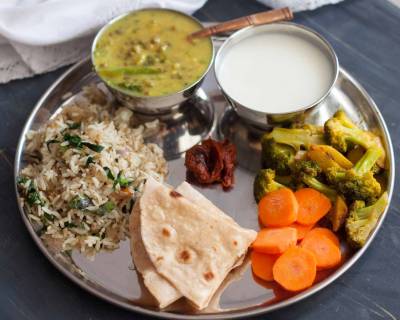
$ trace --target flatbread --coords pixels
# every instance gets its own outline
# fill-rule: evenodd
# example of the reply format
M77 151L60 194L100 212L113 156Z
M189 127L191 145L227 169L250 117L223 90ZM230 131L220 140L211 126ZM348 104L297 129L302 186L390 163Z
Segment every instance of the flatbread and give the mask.
M187 199L191 201L197 205L202 207L213 212L218 215L229 223L239 226L233 218L226 214L216 206L202 194L194 188L188 183L184 181L176 189L176 191L181 194Z
M213 295L229 272L245 254L249 246L257 236L255 231L242 228L216 211L197 205L177 192L157 182L153 178L149 178L146 183L143 194L140 200L140 227L142 240L148 256L159 274L165 278L199 310L205 308Z
M202 194L185 181L176 188L177 193L178 192L187 199L200 206L208 210L213 211L217 214L223 219L225 219L227 223L231 223L236 226L240 227L235 220L226 214L220 209L216 206ZM233 269L237 267L243 263L246 253L241 257L240 257L232 268Z
M158 302L160 308L164 308L182 297L182 294L167 280L159 274L148 256L142 241L140 233L140 210L139 203L140 199L138 199L133 208L130 217L129 226L131 237L131 254L137 271L141 274L145 286ZM218 210L221 215L229 220L228 222L236 224L236 222L217 208L217 207L189 184L187 182L183 182L176 190L188 199L211 210ZM242 264L244 256L242 256L233 267L234 268Z
M158 273L153 264L149 258L142 241L140 230L140 213L139 200L137 200L130 216L129 226L131 237L131 254L137 271L141 274L145 285L158 302L160 308L164 308L182 297L182 294L167 280Z

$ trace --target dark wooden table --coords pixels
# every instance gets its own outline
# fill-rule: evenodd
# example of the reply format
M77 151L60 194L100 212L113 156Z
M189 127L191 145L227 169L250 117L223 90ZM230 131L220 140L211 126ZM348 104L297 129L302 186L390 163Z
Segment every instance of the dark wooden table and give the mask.
M66 68L22 81L16 81L0 86L0 202L1 206L0 239L0 319L85 319L89 320L112 319L143 319L143 316L123 310L90 295L69 281L47 261L32 241L22 222L16 204L13 186L13 160L18 138L23 125L35 103L48 87ZM329 40L338 54L340 63L362 83L378 104L390 130L396 154L399 155L400 118L400 10L385 0L348 0L338 5L324 7L315 11L297 14L296 21L317 30ZM400 258L400 190L397 184L389 213L377 237L365 255L346 273L326 289L302 302L258 318L263 319L395 319L400 316ZM264 6L252 0L209 0L205 7L197 12L196 16L205 21L225 20L263 10ZM399 161L395 167L399 172Z

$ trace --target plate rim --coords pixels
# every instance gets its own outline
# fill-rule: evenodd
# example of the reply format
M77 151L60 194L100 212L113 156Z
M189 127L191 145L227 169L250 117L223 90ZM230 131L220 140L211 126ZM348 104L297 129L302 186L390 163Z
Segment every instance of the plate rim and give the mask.
M323 289L336 280L354 265L361 257L369 247L379 231L385 219L390 207L394 186L395 171L393 147L390 134L385 121L380 111L375 102L361 84L342 67L340 67L339 74L350 81L365 98L375 115L384 134L389 160L390 170L388 180L388 205L379 220L377 225L365 245L360 249L347 261L331 275L322 281L308 289L290 298L271 305L257 307L253 306L246 309L227 310L227 312L202 314L182 314L163 311L153 310L138 305L134 305L111 296L104 294L80 279L57 261L34 230L19 200L18 186L16 182L20 166L20 161L23 149L26 139L26 134L32 123L35 116L43 104L57 86L72 73L91 61L89 56L73 65L67 70L48 88L35 105L30 113L20 134L14 160L14 187L18 206L22 219L32 238L40 250L51 263L65 276L78 286L95 296L127 310L158 318L191 319L208 319L211 317L214 319L235 319L260 315L280 309L294 304L309 297Z

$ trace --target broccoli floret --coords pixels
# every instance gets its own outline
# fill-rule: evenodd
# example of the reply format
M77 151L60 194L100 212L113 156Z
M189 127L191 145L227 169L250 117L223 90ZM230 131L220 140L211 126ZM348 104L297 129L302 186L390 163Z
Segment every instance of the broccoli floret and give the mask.
M292 166L292 172L294 176L300 180L302 180L303 176L308 175L306 176L317 177L321 174L322 171L320 167L315 161L311 160L298 160L297 162L296 160Z
M353 246L357 248L362 247L366 242L370 234L375 227L377 223L379 218L384 211L388 203L388 196L386 191L381 196L373 205L366 207L365 202L361 201L355 201L351 208L349 216L346 221L346 232L349 243Z
M364 155L365 151L362 147L355 147L354 149L350 150L347 154L347 158L354 164L356 164L361 158ZM374 175L378 174L382 172L382 168L376 163L371 169L371 170L374 174Z
M270 168L275 170L277 174L282 175L286 175L290 173L290 166L294 159L296 151L291 147L287 145L276 143L273 139L269 139L265 134L261 141L262 147L262 166L265 168Z
M275 181L275 171L271 169L263 169L259 171L259 172L256 176L254 182L253 189L255 200L258 202L268 193L275 190L285 187L285 186Z
M372 147L374 147L382 149L382 154L378 164L382 167L384 167L385 153L379 137L368 131L363 130L357 127L346 115L343 110L338 110L333 117L326 121L324 126L326 138L331 146L344 153L358 145L362 147L366 150Z
M371 170L381 155L381 149L377 148L369 148L352 169L344 170L333 167L328 169L326 173L329 182L335 185L338 190L351 200L363 200L372 203L378 198L381 193L381 186L374 176L374 174Z
M324 132L324 127L322 126L315 125L311 124L307 124L301 123L302 124L296 123L295 123L290 127L293 129L305 129L311 132L311 134L315 135L318 134L323 134Z
M302 160L300 161L296 161L293 166L293 175L298 181L303 183L308 186L322 193L328 197L333 203L337 196L337 192L332 188L322 182L317 178L321 175L322 171L318 164L314 161L310 160Z
M317 144L325 144L325 141L323 133L317 132L309 128L300 128L302 129L297 128L293 129L283 128L274 128L266 137L273 140L278 143L290 146L297 151L303 148L308 149L310 145Z
M321 182L317 179L315 177L305 176L304 176L302 181L308 186L322 193L326 196L333 202L335 202L338 195L337 191L336 190Z

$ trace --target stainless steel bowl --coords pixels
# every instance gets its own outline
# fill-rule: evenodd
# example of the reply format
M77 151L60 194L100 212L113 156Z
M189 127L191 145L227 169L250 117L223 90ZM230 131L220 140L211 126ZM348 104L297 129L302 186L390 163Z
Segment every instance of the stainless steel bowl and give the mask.
M280 22L266 25L254 26L237 31L230 36L221 47L216 55L214 69L215 75L218 85L226 98L239 116L248 122L264 129L272 126L290 122L303 118L309 112L314 111L328 95L336 82L339 72L339 65L337 57L332 47L323 37L313 30L298 24L286 22ZM225 90L219 78L219 70L227 52L236 44L248 37L253 35L272 31L275 32L282 32L301 37L311 42L325 54L330 60L332 65L333 75L331 83L327 91L316 101L310 105L304 106L293 112L285 113L269 113L257 111L251 108L251 106L247 106L236 100ZM238 79L238 81L243 81L243 79Z
M194 95L194 94L201 85L203 80L213 63L214 57L214 47L211 38L208 38L212 47L212 54L207 68L200 78L187 87L175 93L161 96L137 96L128 93L115 87L110 86L106 81L103 81L118 100L127 107L137 112L147 115L157 115L169 113L179 109L179 105ZM171 11L187 17L195 22L200 26L203 27L202 23L195 18L178 11L170 9L158 8L146 8L144 9L136 10L120 15L109 22L100 29L95 38L92 45L91 52L92 63L94 67L94 53L97 42L108 27L117 21L122 19L131 14L133 14L139 11L150 10ZM99 78L103 80L101 76L98 73Z

